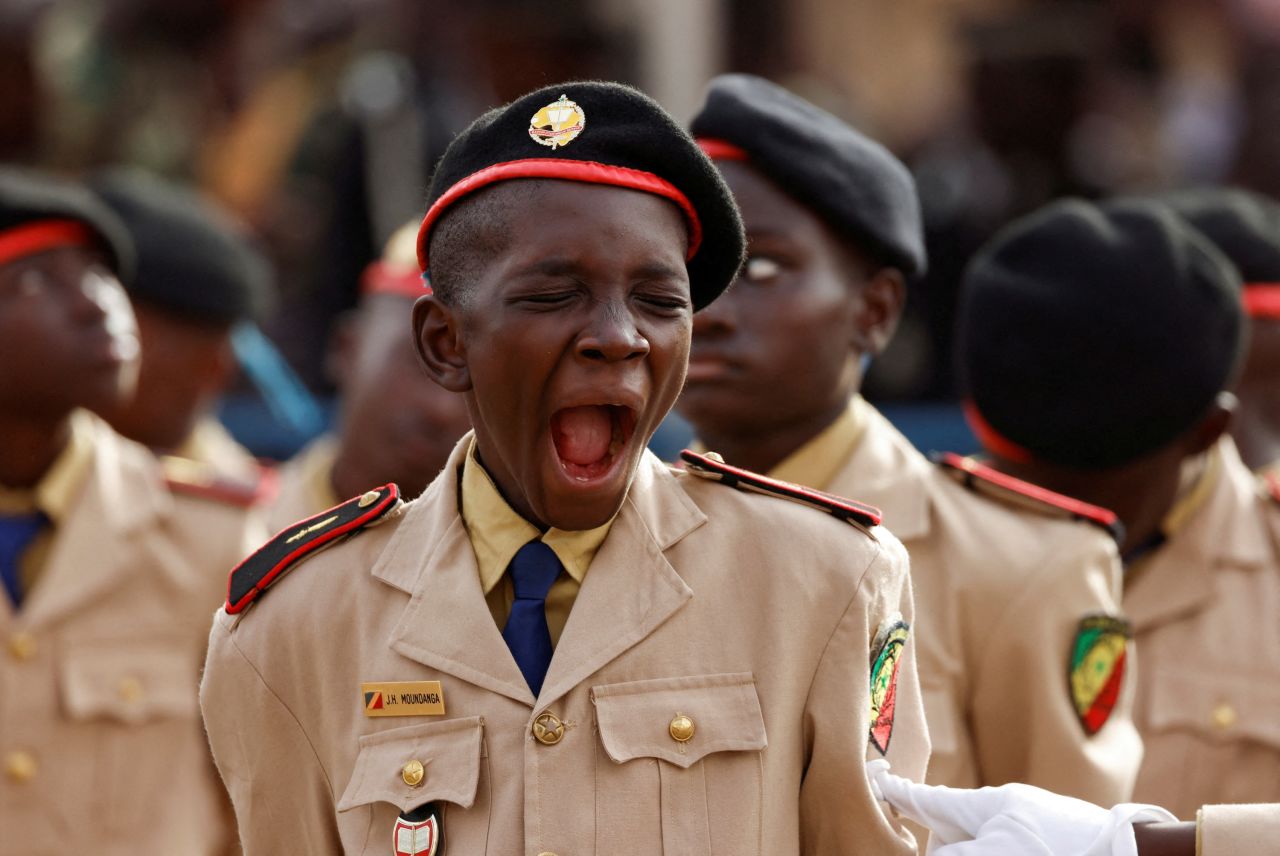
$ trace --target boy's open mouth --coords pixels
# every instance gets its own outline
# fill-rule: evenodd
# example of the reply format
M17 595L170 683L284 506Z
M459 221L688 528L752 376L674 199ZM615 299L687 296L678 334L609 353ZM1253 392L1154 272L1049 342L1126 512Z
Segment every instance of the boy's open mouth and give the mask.
M562 467L571 478L587 481L602 477L610 471L631 438L636 424L636 415L628 406L603 404L571 407L557 411L551 418L551 425L553 442Z

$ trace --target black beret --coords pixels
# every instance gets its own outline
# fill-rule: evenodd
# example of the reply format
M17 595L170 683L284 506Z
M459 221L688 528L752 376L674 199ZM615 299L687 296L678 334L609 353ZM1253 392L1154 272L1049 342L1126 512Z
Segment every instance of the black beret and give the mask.
M908 169L884 147L832 115L765 79L745 74L727 74L712 80L703 106L690 125L693 134L713 158L744 159L878 261L897 268L909 275L923 274L927 266L920 206L914 181Z
M435 170L428 195L428 209L418 233L417 251L421 270L429 272L428 247L432 228L451 205L475 191L501 181L525 178L547 178L607 184L654 193L670 200L682 209L690 230L690 254L687 263L694 309L705 307L733 281L743 261L745 241L738 209L717 170L688 134L651 98L630 87L613 82L569 82L540 89L483 115L454 139Z
M1241 189L1227 188L1204 188L1171 192L1154 197L1173 208L1175 212L1213 242L1237 267L1245 283L1280 283L1280 205L1265 196Z
M1201 420L1220 391L1229 387L1241 362L1245 333L1238 273L1213 245L1164 206L1133 201L1097 206L1074 199L1051 205L1006 227L973 259L964 276L957 336L959 371L977 433L991 450L1081 469L1114 467L1163 447Z
M126 282L132 277L134 268L134 250L127 231L117 217L91 193L80 185L40 172L10 167L0 168L0 240L7 245L0 257L0 264L17 257L60 245L86 240L95 244L106 254L109 263L118 277ZM59 234L59 227L69 223L76 224L71 231L88 229L83 235Z
M197 193L140 170L113 169L94 176L89 185L122 221L132 237L137 256L137 272L127 287L132 298L197 322L220 325L265 317L273 300L272 269L231 216Z

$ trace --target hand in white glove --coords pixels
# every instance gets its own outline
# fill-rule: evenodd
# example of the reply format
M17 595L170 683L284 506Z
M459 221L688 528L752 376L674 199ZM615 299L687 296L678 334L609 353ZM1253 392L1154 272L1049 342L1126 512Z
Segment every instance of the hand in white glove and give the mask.
M879 759L868 763L868 773L874 792L902 814L931 829L928 856L1138 856L1132 826L1136 822L1177 820L1168 811L1152 805L1122 804L1109 810L1027 785L1015 784L971 790L917 784L892 774L886 761Z

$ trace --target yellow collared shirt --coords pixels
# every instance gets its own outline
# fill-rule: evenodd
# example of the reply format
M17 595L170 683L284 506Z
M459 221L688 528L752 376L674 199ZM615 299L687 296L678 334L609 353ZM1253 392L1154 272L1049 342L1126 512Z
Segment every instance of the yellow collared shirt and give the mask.
M461 479L461 514L476 556L482 590L499 630L505 626L514 597L512 583L505 571L520 548L530 541L539 538L555 552L565 569L552 586L547 598L545 610L553 645L558 643L577 594L595 555L608 533L612 520L592 530L568 531L552 528L543 533L511 508L477 458L474 440L469 448Z
M28 489L15 489L0 485L0 513L26 513L39 510L51 521L35 538L21 556L19 572L21 588L24 594L29 593L37 582L51 552L57 526L64 522L79 491L86 479L93 456L92 430L87 413L78 411L72 415L70 436L67 444L35 487Z

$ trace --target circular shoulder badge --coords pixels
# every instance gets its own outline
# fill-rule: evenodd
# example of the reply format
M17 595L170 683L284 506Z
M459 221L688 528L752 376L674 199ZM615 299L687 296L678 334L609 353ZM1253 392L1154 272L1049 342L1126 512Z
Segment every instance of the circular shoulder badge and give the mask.
M578 137L585 126L585 113L579 105L562 94L559 99L545 106L535 113L530 121L529 135L535 142L553 149L566 145Z

